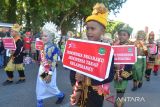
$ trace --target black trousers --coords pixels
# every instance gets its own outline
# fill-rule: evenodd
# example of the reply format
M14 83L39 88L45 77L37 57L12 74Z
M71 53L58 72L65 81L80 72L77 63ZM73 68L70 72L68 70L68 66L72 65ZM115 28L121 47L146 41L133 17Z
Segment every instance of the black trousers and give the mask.
M76 73L75 71L71 70L70 71L70 80L72 87L75 85L76 81L75 77Z
M87 92L88 97L85 101L85 105L82 107L103 107L104 96L98 94L97 91L93 90L93 88L89 86L88 89L88 94ZM74 86L76 82L75 76L76 72L71 70L70 71L70 81L72 86Z
M84 107L103 107L104 96L98 94L97 91L93 90L93 88L92 87L88 87L88 97L86 101L86 103Z
M9 78L13 78L14 77L13 72L14 71L6 71L6 73L8 77ZM19 76L21 78L25 78L24 70L18 70Z
M146 76L150 77L152 69L146 69L145 73L146 75Z

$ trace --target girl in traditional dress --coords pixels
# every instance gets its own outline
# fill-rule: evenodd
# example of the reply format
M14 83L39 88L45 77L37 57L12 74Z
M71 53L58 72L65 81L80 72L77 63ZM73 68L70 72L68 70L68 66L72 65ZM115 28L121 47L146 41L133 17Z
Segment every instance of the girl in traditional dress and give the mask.
M147 53L148 53L146 44L145 43L145 39L146 33L143 31L141 30L137 32L137 40L135 41L135 45L137 48L137 56L138 54L137 58L137 62L133 65L133 70L132 68L133 74L133 86L132 91L136 91L137 89L142 87L144 74L146 69L146 57Z
M42 29L42 40L44 43L44 47L40 52L41 59L41 63L39 68L39 72L37 78L36 92L37 96L37 107L43 107L43 100L47 98L55 96L58 97L58 101L57 99L56 104L60 104L63 101L64 97L64 93L61 92L58 88L56 82L56 62L57 64L59 50L56 45L52 43L56 31L56 27L53 23L49 22L44 25Z
M157 42L157 53L155 59L155 63L153 71L154 75L157 76L158 75L158 71L160 66L160 39L158 39Z
M154 52L153 48L150 47L156 46L156 43L154 41L154 32L150 32L152 33L149 33L148 43L147 46L148 50L147 61L147 67L145 72L145 76L147 81L150 81L151 70L152 71L154 67L156 54L158 52Z

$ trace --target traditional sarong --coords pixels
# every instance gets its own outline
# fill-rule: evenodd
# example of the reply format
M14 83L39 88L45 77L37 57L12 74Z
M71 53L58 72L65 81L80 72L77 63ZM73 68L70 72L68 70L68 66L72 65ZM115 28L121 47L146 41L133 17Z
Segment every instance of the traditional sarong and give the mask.
M24 68L23 63L19 64L14 64L12 59L11 58L4 70L7 71L11 71L11 72L15 71L24 70Z
M56 67L52 75L51 82L49 83L45 83L47 82L43 80L40 75L44 72L44 68L41 64L40 66L39 71L37 78L36 92L37 96L37 100L39 100L55 96L59 95L61 93L58 88L56 82Z
M142 81L144 74L144 73L146 69L146 56L138 56L137 61L133 66L132 72L133 70L133 80Z
M114 83L114 88L118 91L125 90L127 88L128 84L128 80L124 80L120 81L115 80Z

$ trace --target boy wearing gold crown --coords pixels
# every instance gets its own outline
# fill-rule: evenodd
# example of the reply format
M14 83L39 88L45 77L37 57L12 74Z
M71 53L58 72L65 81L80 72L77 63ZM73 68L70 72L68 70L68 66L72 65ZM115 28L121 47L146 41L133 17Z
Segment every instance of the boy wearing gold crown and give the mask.
M148 52L147 53L147 48L145 42L146 33L143 31L141 30L137 32L137 40L135 41L135 45L137 48L137 56L138 54L137 58L137 62L134 64L132 69L133 73L133 86L132 91L136 91L137 89L142 87L143 81L144 71L145 73L146 67L146 56Z
M75 93L71 95L71 98L70 98L72 106L73 105L77 105L80 107L103 107L103 103L104 97L106 94L102 92L102 94L99 90L101 89L99 87L103 85L112 81L114 76L113 67L113 60L112 62L109 77L109 78L101 82L95 80L80 74L76 73L76 76L73 78L71 79L76 79L74 80L78 81L78 86L76 86L76 90L74 90ZM86 33L88 40L93 41L97 41L101 42L101 36L105 34L105 30L107 23L107 16L108 12L104 4L98 3L94 6L93 10L94 9L91 16L87 17L86 22ZM74 84L76 83L71 83Z
M20 37L19 30L20 32L21 26L17 24L14 24L12 28L11 29L11 37L12 35L14 39L16 44L16 49L15 51L11 51L11 56L9 61L6 67L5 68L6 73L8 77L8 79L3 83L4 87L6 85L12 84L13 82L13 73L16 69L18 71L19 75L19 81L16 82L16 84L22 83L25 82L25 77L23 63L23 43Z
M124 104L123 97L128 84L128 80L131 80L133 76L132 75L132 65L128 64L115 64L114 67L115 73L114 80L114 84L116 91L117 94L115 103L115 107L123 107L123 102ZM118 32L118 40L119 38L118 42L113 42L115 43L117 43L112 45L130 45L134 44L130 41L129 40L131 34L133 29L128 25L124 24L125 25L121 28L120 29Z
M153 70L155 61L155 57L157 52L153 53L154 52L150 52L153 50L153 47L152 50L151 49L152 46L157 44L155 43L154 42L154 32L150 32L149 34L148 43L147 45L148 49L147 63L147 68L145 74L146 80L149 81L150 81L151 70L152 71Z

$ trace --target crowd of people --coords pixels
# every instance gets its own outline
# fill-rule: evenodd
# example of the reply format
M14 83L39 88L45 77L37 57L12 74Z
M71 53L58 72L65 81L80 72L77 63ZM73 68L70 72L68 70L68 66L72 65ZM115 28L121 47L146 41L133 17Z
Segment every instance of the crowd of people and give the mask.
M158 73L160 62L160 40L155 41L155 36L154 32L149 33L149 37L148 40L146 39L147 35L145 31L141 30L137 32L136 39L135 41L130 41L130 37L133 29L129 25L125 24L124 26L117 30L117 38L113 40L102 37L105 33L107 22L108 9L101 3L97 3L93 9L92 15L88 16L85 22L86 26L86 35L85 39L92 41L103 42L108 43L111 45L135 45L137 48L137 62L134 64L114 64L114 56L112 59L112 63L110 69L109 77L103 81L99 81L95 80L71 70L70 71L70 76L71 84L74 88L75 93L71 95L70 101L72 105L76 105L80 107L103 107L103 103L106 93L99 93L99 86L109 83L114 81L114 87L117 94L114 107L123 107L124 101L119 99L123 98L128 84L128 81L131 80L133 81L133 86L131 90L135 91L143 86L143 78L145 77L147 81L150 81L150 77L152 70L156 77ZM61 59L64 51L66 40L61 39L57 44L53 42L57 33L56 26L51 22L45 24L42 28L40 38L45 44L43 49L39 51L35 49L35 39L32 32L27 31L22 39L20 32L21 26L15 23L11 29L5 28L2 31L3 37L13 37L15 41L16 45L16 50L14 51L6 50L3 45L3 41L0 41L0 68L4 68L7 75L7 78L3 85L8 85L13 83L14 71L18 71L19 75L19 81L16 82L17 84L25 82L24 62L24 57L30 57L37 61L41 60L40 61L40 65L39 70L37 77L36 93L37 97L37 107L44 107L43 100L50 97L55 96L58 98L55 104L60 104L63 100L65 96L65 93L61 92L57 86L56 81L57 74L56 76L57 61ZM150 48L151 44L155 44L157 47L157 52L152 54ZM68 31L68 37L72 37L73 33Z

